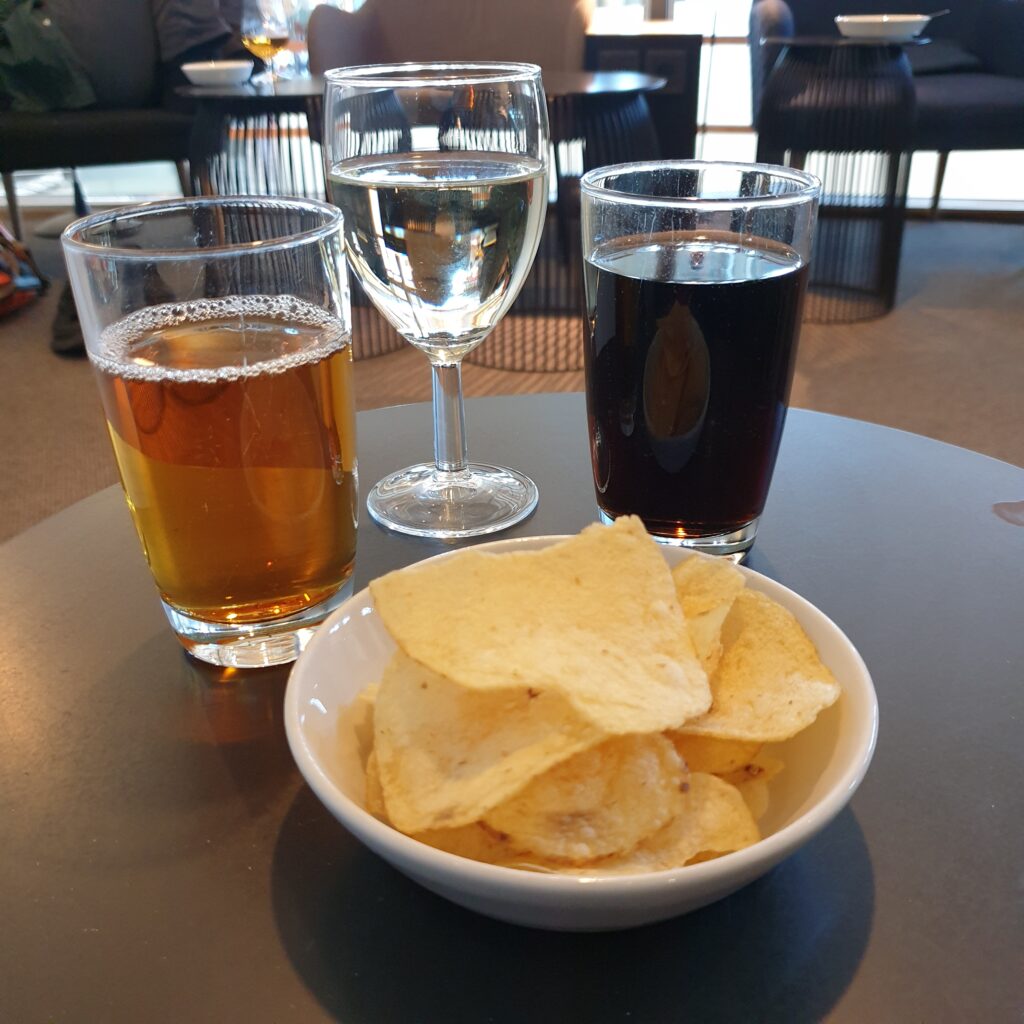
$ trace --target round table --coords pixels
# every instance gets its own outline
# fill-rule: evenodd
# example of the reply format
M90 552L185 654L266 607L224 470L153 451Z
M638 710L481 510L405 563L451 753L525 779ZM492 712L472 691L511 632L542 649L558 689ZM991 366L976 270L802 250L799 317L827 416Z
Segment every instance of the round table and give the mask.
M848 632L872 671L880 702L880 741L873 765L851 805L824 833L765 877L728 899L686 917L629 933L581 935L534 932L478 917L422 890L369 853L329 816L298 776L281 728L285 670L232 675L188 660L167 628L118 490L106 489L0 546L5 601L0 624L0 821L0 908L6 941L0 964L0 1021L18 1021L516 1022L695 1021L1005 1021L1016 1019L1024 998L1019 891L1024 643L1021 614L1024 470L897 430L813 413L791 412L774 485L750 565L805 594ZM517 534L576 532L595 517L582 396L488 398L467 403L476 456L506 461L532 474L541 488L540 508ZM365 485L428 449L430 408L419 404L359 416L361 475ZM361 527L356 583L439 551L442 545L388 534L367 520Z

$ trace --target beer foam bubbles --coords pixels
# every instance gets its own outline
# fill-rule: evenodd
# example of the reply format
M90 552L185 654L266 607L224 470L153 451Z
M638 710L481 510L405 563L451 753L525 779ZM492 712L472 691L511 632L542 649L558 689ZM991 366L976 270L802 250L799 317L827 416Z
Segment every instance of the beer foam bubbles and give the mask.
M151 306L131 314L102 330L97 351L88 353L96 368L127 381L218 383L269 374L279 374L305 364L321 360L350 344L350 333L333 313L293 296L248 295L195 300ZM175 364L173 348L189 353L186 339L208 337L215 332L233 337L230 353L225 352L226 365L183 367ZM267 340L274 340L277 354L267 348Z

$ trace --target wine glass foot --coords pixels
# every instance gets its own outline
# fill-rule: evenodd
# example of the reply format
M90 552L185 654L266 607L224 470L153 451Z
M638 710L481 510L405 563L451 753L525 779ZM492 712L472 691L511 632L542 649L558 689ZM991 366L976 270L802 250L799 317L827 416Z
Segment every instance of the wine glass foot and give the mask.
M517 524L532 513L538 502L538 489L529 477L508 468L472 463L459 472L440 471L434 464L419 464L399 471L379 481L367 497L367 508L373 519L386 528L408 535L441 539L467 538L495 533Z

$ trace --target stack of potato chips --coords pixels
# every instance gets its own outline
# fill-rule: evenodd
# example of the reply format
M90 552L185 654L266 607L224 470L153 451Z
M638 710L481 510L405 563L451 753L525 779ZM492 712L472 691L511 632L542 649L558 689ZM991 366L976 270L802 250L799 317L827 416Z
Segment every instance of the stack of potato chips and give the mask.
M627 517L540 550L496 554L473 549L386 575L370 584L376 608L398 647L379 685L361 696L373 716L366 762L366 807L397 829L440 849L487 862L531 869L597 875L668 869L740 849L759 840L757 821L768 805L768 782L783 764L760 748L796 735L838 698L841 690L792 614L762 594L746 588L744 574L727 562L692 554L672 572L637 518Z

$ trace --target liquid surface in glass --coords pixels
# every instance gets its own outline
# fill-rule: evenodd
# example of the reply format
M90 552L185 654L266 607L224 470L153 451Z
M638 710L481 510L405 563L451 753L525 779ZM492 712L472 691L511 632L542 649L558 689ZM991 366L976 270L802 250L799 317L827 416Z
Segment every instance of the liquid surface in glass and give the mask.
M336 165L330 176L332 198L344 213L347 255L371 300L402 336L442 363L455 360L479 343L511 305L523 284L541 237L547 198L544 164L534 159L492 152L453 152L364 157Z
M158 306L136 313L106 329L94 361L109 429L128 503L150 567L164 600L190 616L214 622L241 623L291 614L329 598L351 574L355 553L357 493L351 354L348 333L327 312L289 297L250 296Z
M242 44L251 54L264 61L270 61L288 45L289 39L287 35L269 36L265 34L247 34L242 36Z
M667 537L707 536L730 533L757 518L763 509L782 433L794 362L808 267L780 244L746 238L741 244L703 239L664 241L645 239L620 239L589 256L586 265L585 359L594 474L599 506L610 516L638 513L651 531Z

